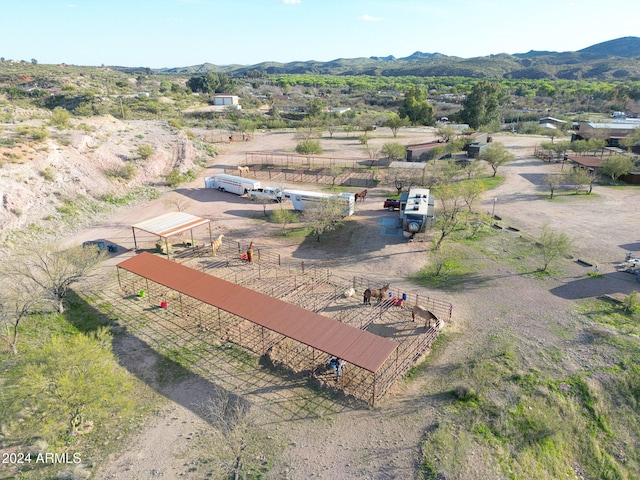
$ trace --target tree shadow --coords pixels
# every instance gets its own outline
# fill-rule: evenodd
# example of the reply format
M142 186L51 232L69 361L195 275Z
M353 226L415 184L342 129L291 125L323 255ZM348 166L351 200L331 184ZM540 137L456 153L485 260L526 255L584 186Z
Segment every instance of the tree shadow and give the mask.
M618 293L626 295L639 288L635 275L621 272L612 272L596 277L582 277L551 289L550 293L562 298L575 300L576 299L595 298L600 296Z

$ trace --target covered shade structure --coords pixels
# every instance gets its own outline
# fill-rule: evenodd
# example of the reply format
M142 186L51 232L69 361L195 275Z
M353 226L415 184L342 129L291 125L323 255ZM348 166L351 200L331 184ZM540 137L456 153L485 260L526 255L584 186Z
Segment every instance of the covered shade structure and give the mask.
M117 267L207 304L220 309L330 355L338 357L371 373L375 374L397 348L398 342L381 337L297 306L171 261L144 252L120 263Z
M135 251L138 249L136 235L136 229L155 235L164 240L167 256L170 254L168 243L168 238L189 231L191 234L191 241L193 246L193 229L207 224L209 228L209 238L211 247L213 250L213 243L210 220L187 213L183 212L172 212L150 219L132 225L133 238Z

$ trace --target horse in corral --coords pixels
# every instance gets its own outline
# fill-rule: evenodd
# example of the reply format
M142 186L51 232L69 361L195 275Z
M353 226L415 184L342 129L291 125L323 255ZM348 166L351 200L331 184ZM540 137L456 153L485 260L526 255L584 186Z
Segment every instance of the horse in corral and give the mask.
M368 190L366 189L356 194L355 195L355 201L357 202L359 198L363 203L365 200L365 198L368 192Z
M425 328L427 327L427 323L430 327L436 326L434 327L438 329L441 329L444 323L434 314L426 308L419 305L415 305L412 309L412 319L415 323L416 316L417 316L425 320Z
M213 243L213 254L216 255L218 250L222 245L222 239L224 238L224 234L220 234L217 238Z
M253 260L253 249L254 243L252 240L246 252L247 260L248 262L252 262Z
M249 175L249 167L247 166L237 166L237 168L240 172L240 175L244 177Z
M378 299L378 303L380 303L382 299L386 296L390 287L389 283L385 285L380 289L375 289L367 288L364 292L364 296L363 303L366 305L371 305L371 298L373 297Z

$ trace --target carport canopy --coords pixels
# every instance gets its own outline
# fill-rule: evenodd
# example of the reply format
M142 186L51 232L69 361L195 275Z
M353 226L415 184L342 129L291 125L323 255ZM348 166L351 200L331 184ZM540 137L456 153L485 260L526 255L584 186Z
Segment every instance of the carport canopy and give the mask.
M242 286L148 253L144 252L136 256L119 263L118 267L197 300L220 309L330 355L335 356L361 368L375 374L397 348L398 342L371 333Z
M202 218L185 212L172 212L150 219L132 225L134 243L134 247L137 251L137 241L135 233L136 229L155 235L164 240L167 245L168 238L189 231L191 232L191 239L193 245L193 229L205 225L209 225L209 231L210 243L213 243L211 235L211 223L209 219ZM168 245L167 246L167 252L169 252Z

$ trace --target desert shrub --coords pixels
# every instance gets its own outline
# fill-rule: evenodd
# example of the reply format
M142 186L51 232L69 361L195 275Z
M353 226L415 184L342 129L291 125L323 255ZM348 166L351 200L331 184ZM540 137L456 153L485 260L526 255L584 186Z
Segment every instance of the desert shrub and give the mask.
M138 158L142 160L145 160L149 158L155 153L153 148L149 144L139 145L135 152Z
M51 119L49 120L49 124L56 127L60 129L65 129L70 127L70 121L71 115L66 109L59 107L55 107Z
M49 181L53 181L55 178L55 174L51 167L52 166L48 166L41 170L40 170L39 174L46 180Z
M118 179L130 180L134 178L137 172L137 166L133 163L126 163L123 167L111 170L105 173L110 177Z
M185 182L192 181L195 177L195 173L191 169L186 172L182 173L177 169L173 169L165 178L165 179L170 187L174 188Z
M462 385L458 385L453 389L453 394L458 400L465 401L475 399L477 396L473 389L467 386Z
M95 127L89 125L83 122L76 126L77 130L81 130L87 132L91 132L95 130Z

